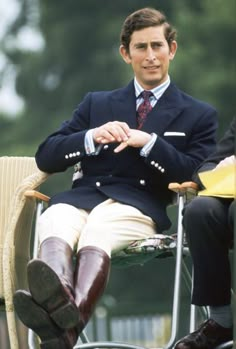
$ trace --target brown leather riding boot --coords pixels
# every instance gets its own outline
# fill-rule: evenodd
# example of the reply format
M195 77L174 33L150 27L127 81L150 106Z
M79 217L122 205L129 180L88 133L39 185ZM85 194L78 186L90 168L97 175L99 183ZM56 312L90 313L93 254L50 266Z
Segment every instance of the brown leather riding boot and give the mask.
M48 313L39 305L35 302L29 292L22 290L17 290L14 295L14 305L18 316L25 326L32 329L39 337L41 341L40 346L41 349L72 349L76 343L78 336L76 328L71 329L63 330L56 325L51 319Z
M31 260L27 265L29 289L34 301L47 311L47 312L57 325L62 328L72 328L79 320L79 314L74 299L73 274L73 263L72 259L73 255L73 251L69 245L63 240L59 238L53 237L43 241L40 247L39 258Z
M90 318L99 299L102 295L105 289L107 282L109 278L110 266L110 259L108 255L102 249L92 246L83 247L78 253L75 271L75 301L78 308L79 314L79 323L77 327L79 335L87 324Z

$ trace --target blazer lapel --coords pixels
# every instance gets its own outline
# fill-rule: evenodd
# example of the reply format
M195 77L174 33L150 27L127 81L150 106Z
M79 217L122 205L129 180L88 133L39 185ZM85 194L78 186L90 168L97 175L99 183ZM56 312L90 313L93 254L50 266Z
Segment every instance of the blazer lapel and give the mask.
M137 126L136 113L136 99L133 80L131 81L128 86L119 90L113 91L115 92L111 95L110 102L111 108L112 110L113 120L121 121L122 122L126 122L130 127L131 128L136 128Z
M154 132L160 135L164 133L164 132L173 121L176 118L186 105L186 103L184 102L180 92L174 84L170 84L170 85L163 95L156 104L155 106L149 114L142 128L143 131L148 132Z

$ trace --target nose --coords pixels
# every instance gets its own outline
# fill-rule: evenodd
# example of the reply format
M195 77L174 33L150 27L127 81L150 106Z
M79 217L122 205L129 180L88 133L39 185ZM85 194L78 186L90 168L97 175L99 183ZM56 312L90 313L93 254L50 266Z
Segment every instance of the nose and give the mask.
M154 50L153 51L152 47L148 47L147 50L147 54L146 59L149 60L155 60L156 58Z

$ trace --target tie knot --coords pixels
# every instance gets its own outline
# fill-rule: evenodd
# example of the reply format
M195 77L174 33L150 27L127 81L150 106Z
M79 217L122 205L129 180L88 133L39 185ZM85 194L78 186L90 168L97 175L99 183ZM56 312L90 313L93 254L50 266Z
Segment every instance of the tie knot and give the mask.
M149 100L149 99L153 94L151 91L145 90L141 92L141 95L144 100L145 101Z

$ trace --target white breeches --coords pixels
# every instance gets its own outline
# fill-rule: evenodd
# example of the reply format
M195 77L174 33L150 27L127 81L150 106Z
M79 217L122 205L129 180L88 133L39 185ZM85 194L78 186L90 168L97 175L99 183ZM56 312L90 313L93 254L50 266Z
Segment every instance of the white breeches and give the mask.
M66 204L57 204L50 207L40 216L38 224L40 244L46 239L50 237L57 237L66 241L73 249L76 248L78 250L86 246L95 246L104 250L110 257L112 253L123 249L134 241L146 238L152 236L156 233L155 228L155 224L151 218L145 215L140 211L134 207L117 202L111 199L108 199L97 206L91 211L87 211L83 209L78 209L73 206Z

